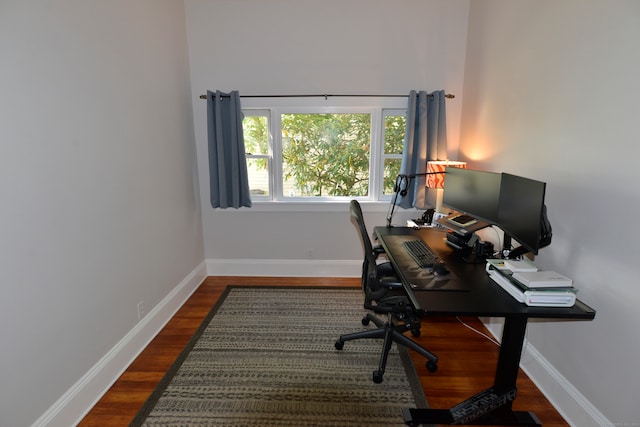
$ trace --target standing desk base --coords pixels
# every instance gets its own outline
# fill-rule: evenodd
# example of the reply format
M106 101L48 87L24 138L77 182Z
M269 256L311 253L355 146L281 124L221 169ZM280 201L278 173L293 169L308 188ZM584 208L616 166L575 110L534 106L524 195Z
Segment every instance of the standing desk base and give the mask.
M503 413L493 413L484 415L469 422L469 424L476 425L495 425L518 426L541 427L542 423L533 412L517 411L508 410ZM460 424L454 420L450 410L444 409L403 409L404 421L406 425L416 427L425 424L443 424L447 425Z
M511 405L517 394L517 388L500 389L493 386L473 396L450 409L405 409L403 412L405 423L410 426L418 426L422 424L448 424L501 425L524 426L538 427L542 425L533 412L520 412L511 410Z

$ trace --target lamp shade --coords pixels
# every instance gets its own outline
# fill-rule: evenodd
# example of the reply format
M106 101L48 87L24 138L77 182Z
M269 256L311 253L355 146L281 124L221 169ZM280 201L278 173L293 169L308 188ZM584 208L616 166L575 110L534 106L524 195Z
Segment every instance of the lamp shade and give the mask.
M426 187L440 189L444 188L444 184L445 176L444 172L447 167L456 167L466 169L466 162L457 161L440 160L436 160L432 161L427 161L427 173L435 173L437 174L427 175Z

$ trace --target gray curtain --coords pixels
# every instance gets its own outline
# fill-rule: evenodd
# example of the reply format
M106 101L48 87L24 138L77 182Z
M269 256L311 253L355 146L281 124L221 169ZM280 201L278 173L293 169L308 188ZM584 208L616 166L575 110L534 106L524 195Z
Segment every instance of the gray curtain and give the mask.
M416 174L422 174L426 172L426 165L428 160L447 160L446 112L446 98L443 90L433 92L429 94L424 91L417 92L412 90L409 95L405 137L400 174L404 176L398 182L401 190L407 190L405 195L400 194L399 206L406 208L424 205L426 194L426 176L411 177Z
M207 113L210 189L211 203L213 208L228 208L251 207L250 189L249 188L242 123L243 116L241 111L239 91L233 91L228 94L219 91L213 92L207 90Z

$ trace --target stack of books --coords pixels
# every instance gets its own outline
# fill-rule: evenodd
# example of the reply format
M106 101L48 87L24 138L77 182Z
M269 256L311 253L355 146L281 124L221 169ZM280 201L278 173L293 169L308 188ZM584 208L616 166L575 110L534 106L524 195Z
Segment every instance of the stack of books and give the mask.
M577 290L573 286L572 279L553 271L540 271L535 264L527 260L488 259L486 269L490 277L516 300L529 306L560 307L572 307L575 303Z

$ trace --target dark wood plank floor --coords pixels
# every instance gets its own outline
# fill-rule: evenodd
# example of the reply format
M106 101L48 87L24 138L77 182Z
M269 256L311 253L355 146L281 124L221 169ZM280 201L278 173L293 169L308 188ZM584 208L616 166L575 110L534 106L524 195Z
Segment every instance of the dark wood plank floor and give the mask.
M208 277L165 327L91 410L79 425L84 426L124 426L128 425L220 296L227 285L319 286L348 286L359 287L359 279L347 278L285 278L263 277ZM492 385L499 348L487 339L467 328L457 318L430 318L423 322L422 335L416 340L439 356L439 367L436 373L429 373L425 366L425 360L419 356L412 354L419 376L430 406L434 408L447 408ZM513 409L534 411L545 427L569 426L527 376L521 370L518 382L518 395ZM475 318L462 318L464 322L488 334L479 320Z

